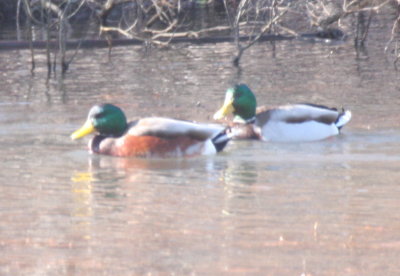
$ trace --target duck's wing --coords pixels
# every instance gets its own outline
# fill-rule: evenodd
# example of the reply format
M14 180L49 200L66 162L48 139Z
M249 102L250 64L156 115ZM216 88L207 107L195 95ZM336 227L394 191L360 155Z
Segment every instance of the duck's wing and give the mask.
M329 125L335 123L338 119L342 112L341 112L334 108L330 108L325 106L312 104L296 104L292 105L285 105L272 108L261 107L257 109L257 121L258 125L262 126L271 120L275 121L279 121L290 124L299 124L304 123L310 121L314 121L325 124Z
M215 124L204 124L196 123L188 121L177 120L168 118L156 117L151 117L147 118L144 118L130 123L128 133L129 135L138 136L155 136L165 138L172 138L180 136L187 136L193 139L197 140L202 141L213 138L226 128L222 126Z

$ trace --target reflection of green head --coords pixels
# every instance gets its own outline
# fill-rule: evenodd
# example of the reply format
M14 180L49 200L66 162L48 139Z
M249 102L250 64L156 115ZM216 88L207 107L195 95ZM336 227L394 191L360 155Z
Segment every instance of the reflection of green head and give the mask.
M226 116L232 113L235 117L234 118L235 121L245 121L250 119L255 116L257 102L255 96L248 86L244 84L238 84L233 87L228 89L225 96L225 101L222 107L214 114L214 119L221 119Z
M74 132L71 136L72 139L77 139L96 131L103 135L117 137L122 135L125 131L127 127L127 121L125 116L122 110L116 106L109 104L103 104L101 105L97 105L92 107L89 113L86 123L78 130Z

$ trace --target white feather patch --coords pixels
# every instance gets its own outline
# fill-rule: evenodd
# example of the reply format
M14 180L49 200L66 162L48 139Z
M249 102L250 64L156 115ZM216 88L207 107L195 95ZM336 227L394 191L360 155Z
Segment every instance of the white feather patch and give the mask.
M341 127L348 123L351 120L352 114L349 110L346 110L338 119L336 123L336 126L340 128Z
M212 141L210 140L206 140L203 144L203 148L202 155L213 155L217 153L217 151Z
M339 132L338 128L333 124L328 125L314 121L309 121L301 123L296 124L292 123L287 123L279 121L271 121L262 128L263 137L266 141L281 142L298 142L315 141L324 139L338 134Z

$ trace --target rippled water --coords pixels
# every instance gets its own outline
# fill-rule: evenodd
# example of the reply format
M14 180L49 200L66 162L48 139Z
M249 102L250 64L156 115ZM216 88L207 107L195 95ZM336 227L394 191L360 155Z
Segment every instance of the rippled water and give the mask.
M86 141L71 142L68 135L83 122L90 107L99 102L112 102L122 107L129 117L157 115L207 121L224 98L224 92L236 74L231 65L232 45L226 44L180 47L180 49L144 52L141 48L115 48L109 61L106 49L81 50L65 78L55 77L46 83L45 57L41 56L34 76L29 72L29 51L0 52L2 90L0 94L0 152L2 163L0 170L0 229L0 275L398 275L400 252L400 172L399 75L382 51L380 33L370 38L367 55L357 56L351 42L335 46L331 46L292 41L276 43L274 52L268 43L257 45L244 54L241 81L249 84L257 94L259 102L272 105L304 101L345 107L353 111L353 119L341 136L314 143L288 144L241 141L231 143L224 153L216 156L173 160L144 160L91 156L86 151Z

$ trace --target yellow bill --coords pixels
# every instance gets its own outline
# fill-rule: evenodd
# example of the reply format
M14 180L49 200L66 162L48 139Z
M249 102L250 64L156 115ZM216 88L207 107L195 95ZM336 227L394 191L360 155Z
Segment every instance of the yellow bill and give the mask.
M91 121L92 120L87 120L83 126L71 134L71 139L74 140L81 138L89 134L94 132L95 130L95 129Z
M234 108L233 103L234 100L233 95L232 93L227 93L226 96L223 106L214 114L213 119L215 120L219 120L230 114L234 112Z

